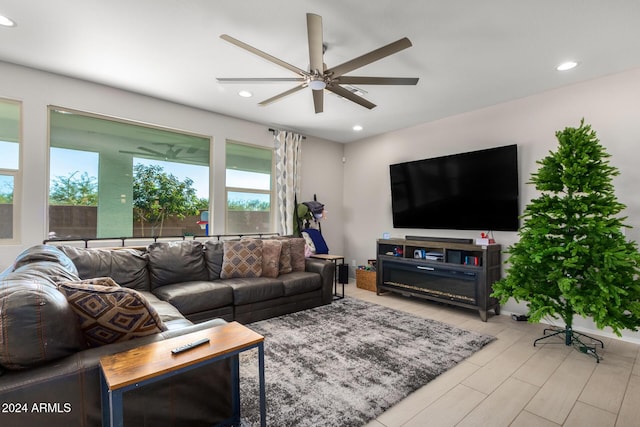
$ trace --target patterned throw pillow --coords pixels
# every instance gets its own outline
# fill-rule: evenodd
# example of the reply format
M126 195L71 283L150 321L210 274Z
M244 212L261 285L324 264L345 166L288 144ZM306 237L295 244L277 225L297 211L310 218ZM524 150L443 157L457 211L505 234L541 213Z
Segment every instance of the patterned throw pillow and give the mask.
M156 311L140 293L132 289L121 287L110 278L97 278L74 282L64 282L59 284L58 288L66 298L74 312L79 316L81 329L90 348L128 340L161 332L167 330Z
M259 277L262 275L263 249L263 241L255 239L245 239L238 241L224 241L224 251L222 269L219 277L223 279L240 277L241 278Z

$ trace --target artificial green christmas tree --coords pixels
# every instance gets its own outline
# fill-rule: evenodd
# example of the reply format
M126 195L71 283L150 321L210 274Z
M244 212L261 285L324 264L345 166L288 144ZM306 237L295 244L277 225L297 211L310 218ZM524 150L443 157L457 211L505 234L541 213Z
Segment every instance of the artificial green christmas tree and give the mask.
M625 217L618 216L625 207L615 196L612 178L620 173L608 163L608 155L589 125L585 125L583 120L578 128L567 128L556 133L559 144L557 150L538 162L540 168L530 181L540 193L539 197L532 199L525 209L519 234L519 241L507 249L509 267L505 277L493 285L493 294L503 305L510 297L528 303L529 322L538 322L545 317L561 318L566 325L564 329L556 329L535 342L554 336L563 337L566 345L573 345L599 359L594 346L583 344L582 337L592 338L572 330L573 315L592 318L599 329L610 327L619 337L623 328L636 331L640 325L640 284L638 279L640 256L636 243L627 241L623 232Z

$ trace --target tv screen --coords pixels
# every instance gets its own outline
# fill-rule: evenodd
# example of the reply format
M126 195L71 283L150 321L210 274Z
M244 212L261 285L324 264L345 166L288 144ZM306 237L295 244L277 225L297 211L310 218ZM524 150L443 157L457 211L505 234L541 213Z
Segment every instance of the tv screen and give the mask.
M516 231L519 227L519 203L517 155L517 144L500 147L390 165L393 224L395 228L449 229L491 231Z

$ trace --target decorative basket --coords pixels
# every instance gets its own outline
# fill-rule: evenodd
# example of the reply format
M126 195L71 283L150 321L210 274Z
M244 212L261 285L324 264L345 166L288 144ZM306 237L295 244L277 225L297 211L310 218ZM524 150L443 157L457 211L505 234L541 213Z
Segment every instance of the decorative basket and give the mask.
M362 270L358 269L356 272L356 286L359 288L371 291L376 291L376 271Z

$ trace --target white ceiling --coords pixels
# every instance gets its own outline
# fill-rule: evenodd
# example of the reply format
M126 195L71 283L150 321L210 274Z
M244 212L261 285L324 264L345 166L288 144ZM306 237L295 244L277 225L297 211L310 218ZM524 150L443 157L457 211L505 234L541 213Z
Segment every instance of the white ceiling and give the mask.
M2 0L0 12L18 22L16 28L0 28L0 60L15 63L104 84L219 113L336 141L347 142L515 99L559 87L640 66L640 0L406 0L402 1L288 0ZM348 75L404 77L420 77L418 86L360 86L368 92L364 97L379 106L370 110L326 92L324 113L315 114L309 87L264 108L257 103L295 86L291 83L251 84L218 84L216 77L296 77L291 72L219 39L220 34L227 34L298 67L308 69L306 15L309 11L323 16L324 39L328 46L324 59L329 68L404 37L411 39L413 47L352 72ZM580 66L564 74L555 70L556 64L569 59L580 61ZM247 89L255 95L249 99L237 96L238 90ZM354 124L363 125L363 132L351 131Z

